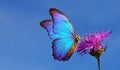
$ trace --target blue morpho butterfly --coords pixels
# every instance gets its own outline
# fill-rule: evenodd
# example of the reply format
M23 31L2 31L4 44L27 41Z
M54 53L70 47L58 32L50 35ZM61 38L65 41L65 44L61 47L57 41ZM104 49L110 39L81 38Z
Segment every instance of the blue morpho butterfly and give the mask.
M54 59L56 59L60 61L62 60L65 61L69 59L73 53L76 48L76 47L80 40L80 36L78 35L76 35L75 31L70 21L65 14L58 10L54 8L52 8L49 10L51 17L52 15L52 19L45 20L41 22L40 21L40 25L46 29L50 38L53 40L52 44L52 48Z

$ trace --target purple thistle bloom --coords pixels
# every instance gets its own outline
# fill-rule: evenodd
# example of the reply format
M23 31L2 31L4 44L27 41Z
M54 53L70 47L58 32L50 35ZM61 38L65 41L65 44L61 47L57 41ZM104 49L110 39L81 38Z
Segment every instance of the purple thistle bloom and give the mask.
M112 32L108 31L105 31L107 32L100 32L88 34L78 45L77 52L83 54L87 53L89 50L90 54L91 52L96 54L96 53L100 55L100 54L104 52L105 48L103 46L101 42L105 39L107 39L107 36Z

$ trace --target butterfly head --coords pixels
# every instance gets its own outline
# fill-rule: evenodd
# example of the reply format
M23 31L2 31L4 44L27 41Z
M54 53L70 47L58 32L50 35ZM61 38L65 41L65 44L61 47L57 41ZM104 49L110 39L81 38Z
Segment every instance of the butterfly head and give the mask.
M78 43L80 42L80 35L76 35L75 42Z

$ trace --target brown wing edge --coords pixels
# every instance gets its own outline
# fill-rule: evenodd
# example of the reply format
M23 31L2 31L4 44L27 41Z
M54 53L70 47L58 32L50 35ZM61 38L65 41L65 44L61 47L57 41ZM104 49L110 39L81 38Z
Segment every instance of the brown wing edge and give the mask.
M56 12L61 14L68 18L68 16L64 14L64 13L59 10L55 8L50 8L49 12L52 17L54 11L55 12Z
M45 24L52 21L53 20L47 19L49 20L44 20L40 22L40 26L44 27L44 23Z

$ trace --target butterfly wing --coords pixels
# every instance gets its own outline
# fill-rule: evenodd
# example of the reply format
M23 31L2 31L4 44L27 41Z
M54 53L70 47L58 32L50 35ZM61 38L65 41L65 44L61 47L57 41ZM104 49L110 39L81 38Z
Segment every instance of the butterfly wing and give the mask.
M56 39L52 42L53 54L54 58L58 60L68 60L70 58L65 58L72 46L74 42L75 41L71 38L58 38L60 39Z
M69 20L66 15L63 14L63 13L56 9L52 8L50 10L50 15L52 16L52 20L45 20L40 23L42 27L43 27L47 30L48 34L50 37L51 38L53 39L52 45L53 51L53 55L55 59L60 60L64 60L62 61L68 60L74 51L76 47L74 44L75 44L75 39L76 35L73 27L72 26L71 22Z
M71 22L69 20L66 15L65 15L61 12L59 10L55 9L51 8L53 9L50 9L50 14L52 17L54 26L53 24L53 30L55 39L52 44L53 51L53 55L55 59L60 60L64 60L62 61L68 60L74 51L75 48L77 47L75 46L74 46L75 40L74 42L74 38L76 35L74 29L72 26ZM72 48L72 47L76 47L74 48Z
M53 27L53 21L51 20L45 20L41 22L40 25L45 28L48 33L49 36L52 40L54 38Z
M68 19L66 15L63 15L65 14L56 9L52 8L50 10L50 14L52 17L54 26L53 24L53 31L55 35L53 36L56 38L62 38L66 37L64 38L69 37L73 37L75 33L74 28L73 28L71 23L69 19Z

